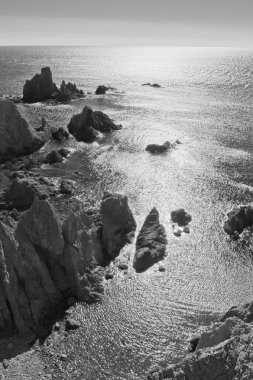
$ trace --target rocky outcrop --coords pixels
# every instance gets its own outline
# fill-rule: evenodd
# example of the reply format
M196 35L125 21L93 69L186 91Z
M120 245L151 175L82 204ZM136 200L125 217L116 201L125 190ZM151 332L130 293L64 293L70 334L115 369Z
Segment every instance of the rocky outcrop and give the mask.
M63 80L59 89L53 81L51 71L49 67L45 67L41 69L41 74L36 74L31 80L27 80L24 86L23 91L23 101L31 103L39 102L48 100L53 99L60 102L68 101L74 99L85 96L84 95L83 91L78 89L75 84L70 83L66 84Z
M23 101L32 103L37 102L44 101L52 98L53 93L58 93L58 89L56 85L53 81L51 71L49 67L45 67L41 69L41 74L37 74L30 80L26 80L23 90Z
M234 316L239 318L244 321L248 323L253 322L253 302L249 302L238 306L234 306L232 307L222 316L221 321L223 321L227 319L227 318L234 317Z
M115 88L104 86L106 85L99 85L96 90L95 93L97 95L104 95L108 90L112 90Z
M90 143L96 140L99 134L98 132L107 133L116 130L121 129L121 126L115 125L113 121L105 114L99 111L93 111L89 106L85 106L80 114L77 114L72 117L68 126L69 133L70 133L75 137L77 141L81 141L85 142Z
M245 206L237 207L230 211L227 215L227 219L224 223L224 229L226 233L232 236L235 235L241 234L245 228L249 227L253 225L253 207L249 205L250 206Z
M127 241L126 235L130 235L131 226L135 224L131 212L128 208L126 199L121 196L122 204L118 204L120 198L114 195L111 199L115 209L110 208L108 204L102 207L106 211L103 227L105 240L101 236L101 228L95 225L93 221L84 210L82 204L77 205L75 210L63 221L48 201L35 198L30 209L18 216L18 222L13 221L9 225L0 220L0 336L8 336L18 332L33 337L46 333L49 324L60 308L67 306L69 299L91 302L96 302L100 300L103 293L103 282L105 270L102 266L105 262L103 240L108 245L107 238L115 242L109 247L114 250L122 248ZM122 228L122 233L115 229L115 223ZM118 234L122 237L116 240L115 238Z
M146 146L145 150L153 154L159 154L167 152L167 151L173 147L173 144L172 144L168 141L161 145L157 144L151 144Z
M128 205L128 201L127 197L120 194L108 194L103 197L101 205L102 227L102 235L103 247L106 253L110 258L114 259L119 253L125 244L132 242L136 228L136 223L134 219L133 215Z
M178 380L240 380L240 379L251 380L253 372L252 367L253 343L253 332L252 325L244 323L239 318L230 318L223 322L214 324L210 330L202 334L195 352L186 356L181 362L175 365L171 365L166 368L156 368L148 373L148 380L161 380L165 379Z
M156 88L161 88L161 85L160 85L156 83L152 84L149 82L141 85L144 86L148 86Z
M166 251L166 246L167 242L165 228L159 223L159 215L158 210L154 207L149 214L145 220L143 225L138 235L136 243L136 249L133 266L137 271L141 271L145 270L157 262L164 258Z
M0 162L6 161L12 157L22 155L29 154L41 148L44 143L44 141L28 124L24 118L22 118L17 108L14 103L6 100L0 100Z

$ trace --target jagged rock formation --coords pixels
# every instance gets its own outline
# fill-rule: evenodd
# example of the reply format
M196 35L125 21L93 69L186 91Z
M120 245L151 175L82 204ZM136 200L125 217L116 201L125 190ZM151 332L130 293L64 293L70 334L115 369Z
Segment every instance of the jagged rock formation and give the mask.
M167 151L173 147L173 144L172 144L168 141L161 145L157 144L150 144L144 149L147 151L153 154L159 154L167 152Z
M29 154L41 148L44 142L44 141L28 124L24 118L22 118L17 108L13 102L6 100L0 100L0 162L8 160L12 157L22 155Z
M0 220L0 336L10 335L19 332L33 337L46 332L48 323L60 307L66 305L69 297L88 302L94 302L99 300L103 292L102 279L104 275L104 270L101 266L105 262L103 242L108 245L107 238L116 243L113 247L113 253L116 253L114 248L121 249L128 239L129 227L127 215L132 217L131 212L128 207L126 198L122 197L122 202L119 207L119 196L111 195L111 203L117 207L114 209L109 208L110 213L106 213L107 217L103 219L102 227L106 238L102 239L100 230L86 213L81 204L62 222L61 219L48 201L35 198L30 209L19 216L18 222L13 221L9 225ZM115 220L121 227L121 239L117 240L119 231L115 229ZM103 202L102 206L103 214L107 209Z
M68 139L69 137L69 135L67 131L62 127L57 128L59 129L53 128L52 127L51 131L53 139L59 142L61 142Z
M136 249L133 266L138 271L142 271L148 268L157 262L164 258L166 251L166 243L167 245L166 233L163 225L160 224L159 219L159 214L158 210L154 207L150 212L145 220L143 225L138 235L136 243Z
M132 242L136 228L136 223L134 219L133 215L128 205L127 197L120 194L108 194L103 197L101 205L102 225L102 236L103 246L105 251L110 258L114 259L119 253L121 249L126 244Z
M35 102L44 101L52 98L52 94L58 93L58 89L56 85L52 79L52 75L51 71L49 67L45 67L41 69L41 74L37 74L30 80L26 80L23 90L23 102Z
M250 206L245 206L237 207L230 211L227 215L228 219L224 222L224 229L226 233L232 236L237 234L241 234L245 228L246 228L253 225L253 207L249 205Z
M69 100L85 96L82 90L77 89L76 85L71 83L66 84L63 80L59 89L53 81L51 71L49 67L45 67L41 69L41 74L36 74L31 80L27 80L24 86L23 91L23 101L31 103L49 100L53 99L60 102Z
M181 362L175 365L171 365L165 368L156 368L148 373L148 380L161 380L165 379L178 380L245 380L251 380L253 377L252 358L253 354L253 332L252 325L246 323L235 317L233 317L219 323L214 324L210 330L202 334L195 352L186 356Z
M67 127L68 127L69 133L75 137L77 141L81 141L89 143L95 141L98 136L98 132L107 133L116 130L121 129L121 126L115 125L113 121L105 114L99 111L93 111L90 107L86 106L82 109L82 113L74 115L71 119Z

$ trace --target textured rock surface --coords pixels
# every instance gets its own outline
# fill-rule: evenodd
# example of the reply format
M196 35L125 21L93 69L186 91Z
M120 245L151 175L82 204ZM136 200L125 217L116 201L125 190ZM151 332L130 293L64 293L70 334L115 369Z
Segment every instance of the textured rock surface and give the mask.
M52 129L52 135L53 139L54 139L59 142L61 142L69 138L69 134L68 133L63 127L59 127L58 129Z
M71 133L78 141L91 142L95 141L98 136L98 132L106 133L115 130L122 128L114 124L112 120L105 114L99 111L93 111L89 106L85 106L80 114L77 114L72 117L68 126L69 133Z
M142 271L148 268L157 262L164 258L166 251L166 246L167 242L165 228L159 223L159 214L156 208L153 208L145 220L143 225L138 235L136 243L136 249L133 266L138 271Z
M27 80L24 86L23 91L23 102L35 102L44 101L52 98L52 94L58 92L58 89L55 83L53 83L51 71L49 67L45 67L41 69L41 74L36 74L31 80Z
M253 379L253 367L252 363L253 349L253 332L251 324L247 324L235 317L229 319L222 323L215 324L209 331L202 334L199 343L195 352L186 356L180 363L163 368L157 368L151 371L148 376L148 380L161 380L165 379L182 380L238 380L242 379L249 380Z
M56 315L59 306L66 305L69 298L90 302L96 302L100 300L103 292L103 283L105 269L100 266L104 264L104 257L100 229L93 222L85 212L81 203L76 209L65 221L61 222L59 217L49 202L35 198L31 208L19 216L17 224L14 220L8 225L0 222L0 336L11 335L18 331L32 337L38 334L44 334L51 317ZM112 209L106 205L105 230L110 233L106 237L111 237L110 232L114 232L114 222L118 223L124 232L120 241L116 241L117 250L123 246L127 240L126 236L133 224L135 229L135 223L125 197L118 197L116 201L114 195L113 204L116 208ZM121 223L126 223L125 227Z
M44 141L31 128L28 124L25 119L22 118L17 108L14 103L6 100L0 100L0 162L9 159L10 157L22 155L31 153L39 149L43 145Z
M226 233L230 235L234 235L237 233L242 233L244 229L248 227L253 225L253 207L249 205L250 206L243 206L235 208L227 214L228 219L224 222L224 229Z
M103 224L102 232L102 236L103 246L108 256L114 259L119 253L121 249L126 243L130 243L134 237L134 233L136 229L136 223L134 219L133 215L128 205L127 197L120 194L106 194L103 199L101 204L102 226Z
M228 318L231 317L237 317L246 322L253 322L253 302L249 302L251 303L246 303L238 306L234 306L229 309L224 315L221 319L221 321L223 321Z

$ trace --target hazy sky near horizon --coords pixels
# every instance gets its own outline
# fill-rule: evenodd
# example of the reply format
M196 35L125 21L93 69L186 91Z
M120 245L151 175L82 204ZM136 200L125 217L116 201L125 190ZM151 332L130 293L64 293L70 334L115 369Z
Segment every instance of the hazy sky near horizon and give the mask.
M0 45L126 45L172 45L195 46L246 46L253 47L253 0L112 0L0 0Z

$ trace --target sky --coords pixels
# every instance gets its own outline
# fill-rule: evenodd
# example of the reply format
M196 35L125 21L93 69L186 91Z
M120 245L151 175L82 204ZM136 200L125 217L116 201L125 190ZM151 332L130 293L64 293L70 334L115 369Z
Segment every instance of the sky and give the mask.
M93 45L162 45L185 46L218 46L253 47L253 0L112 0L0 0L0 45L77 45L82 46Z

